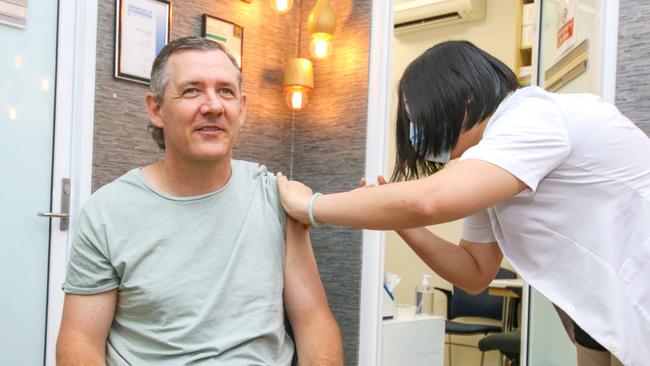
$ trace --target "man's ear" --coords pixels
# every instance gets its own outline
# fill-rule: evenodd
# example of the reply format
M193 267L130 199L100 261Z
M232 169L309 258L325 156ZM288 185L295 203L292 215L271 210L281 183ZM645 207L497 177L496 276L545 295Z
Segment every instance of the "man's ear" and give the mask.
M247 104L247 97L246 93L242 92L241 95L240 111L239 122L239 127L241 128L244 124L246 116Z
M153 93L149 92L146 95L145 99L147 107L148 114L152 125L156 127L163 128L161 104L154 95Z

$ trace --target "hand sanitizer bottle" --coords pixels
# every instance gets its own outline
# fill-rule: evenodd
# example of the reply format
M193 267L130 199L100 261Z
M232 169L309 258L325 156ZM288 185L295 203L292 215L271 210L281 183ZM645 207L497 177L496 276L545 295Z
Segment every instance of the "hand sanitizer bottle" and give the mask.
M433 315L433 299L434 287L432 283L430 275L423 275L421 284L416 286L415 315Z

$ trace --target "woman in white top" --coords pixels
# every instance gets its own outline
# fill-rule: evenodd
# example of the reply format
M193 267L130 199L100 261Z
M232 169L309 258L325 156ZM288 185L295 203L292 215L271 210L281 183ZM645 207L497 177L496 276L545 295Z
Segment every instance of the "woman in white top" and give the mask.
M650 360L650 211L650 139L613 106L589 94L553 94L536 87L518 88L516 77L503 63L468 42L452 40L432 47L409 65L400 81L396 129L397 161L392 183L373 188L325 195L315 194L307 187L278 174L283 205L291 216L315 226L323 223L379 230L395 230L427 264L442 277L466 290L476 293L484 289L494 277L504 255L524 279L555 304L560 314L573 320L565 323L571 338L577 343L579 364L608 364L618 359L626 365L643 365ZM456 245L436 236L422 227L464 218L461 244ZM450 158L459 160L440 170Z

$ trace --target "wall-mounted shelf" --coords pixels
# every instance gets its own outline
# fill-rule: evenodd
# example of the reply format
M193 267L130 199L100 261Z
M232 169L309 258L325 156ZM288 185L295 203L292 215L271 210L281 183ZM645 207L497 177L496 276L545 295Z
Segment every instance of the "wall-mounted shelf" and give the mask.
M532 60L535 26L536 19L535 12L535 0L517 0L517 10L515 46L515 72L522 86L530 85L532 72Z

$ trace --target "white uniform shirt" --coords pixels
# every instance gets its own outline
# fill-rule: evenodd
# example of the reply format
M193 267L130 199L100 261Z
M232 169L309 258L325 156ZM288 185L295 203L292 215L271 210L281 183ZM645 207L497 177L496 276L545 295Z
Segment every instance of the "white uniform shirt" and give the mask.
M564 311L582 328L626 365L647 365L650 355L650 139L612 105L603 102L596 96L585 94L551 94L535 86L517 90L503 101L488 123L481 141L463 154L461 159L479 159L503 168L525 183L529 188L514 197L466 219L463 226L463 240L484 243L497 241L505 256L526 281Z

